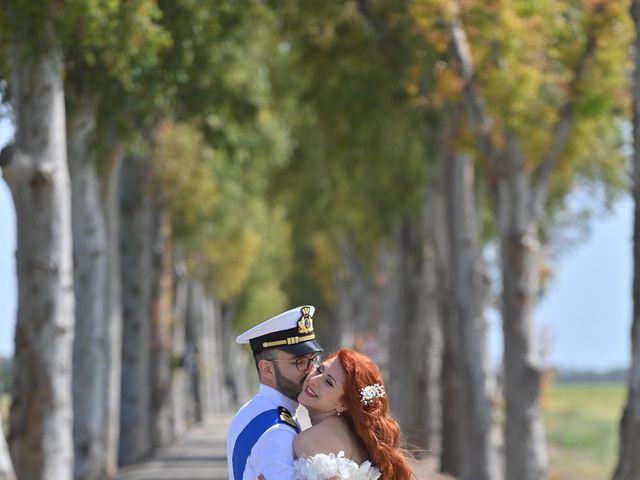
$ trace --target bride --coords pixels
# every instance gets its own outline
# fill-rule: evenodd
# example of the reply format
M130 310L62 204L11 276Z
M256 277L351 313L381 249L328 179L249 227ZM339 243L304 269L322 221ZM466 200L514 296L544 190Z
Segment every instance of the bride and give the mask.
M342 349L329 356L324 363L308 375L298 399L299 403L307 408L312 427L299 434L294 441L296 478L300 480L336 480L340 479L361 480L407 480L415 478L400 447L400 427L390 413L382 377L378 367L371 359L352 350Z

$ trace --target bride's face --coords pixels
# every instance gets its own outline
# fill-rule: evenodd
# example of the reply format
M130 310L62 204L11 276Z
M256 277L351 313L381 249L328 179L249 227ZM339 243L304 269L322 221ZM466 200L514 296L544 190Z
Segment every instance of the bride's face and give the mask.
M335 357L325 361L322 365L322 368L317 369L309 373L298 398L299 403L309 409L317 413L334 413L343 409L341 399L344 393L344 389L345 373L339 361Z

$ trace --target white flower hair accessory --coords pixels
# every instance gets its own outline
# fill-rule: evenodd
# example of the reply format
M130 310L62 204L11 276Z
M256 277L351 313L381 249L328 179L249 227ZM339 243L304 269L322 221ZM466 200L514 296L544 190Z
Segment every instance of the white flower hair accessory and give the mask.
M386 396L385 391L383 386L377 383L376 384L368 385L360 389L360 399L362 404L366 406L370 404L373 400L377 398L381 398Z

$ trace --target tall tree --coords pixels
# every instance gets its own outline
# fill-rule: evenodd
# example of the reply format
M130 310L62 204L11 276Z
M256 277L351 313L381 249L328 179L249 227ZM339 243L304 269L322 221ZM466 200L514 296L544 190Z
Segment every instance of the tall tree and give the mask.
M591 169L603 171L612 166L620 172L620 158L614 163L578 147L583 142L601 142L610 153L616 124L611 120L620 109L621 96L606 97L603 83L618 93L623 79L621 64L612 65L611 57L620 59L624 41L615 41L609 34L612 23L623 33L626 26L620 20L620 2L598 2L578 6L571 2L534 3L521 1L502 9L491 2L471 5L424 1L418 7L435 44L447 45L451 61L440 73L444 84L459 90L467 108L470 127L474 133L491 191L501 251L502 286L502 309L505 350L506 439L506 478L539 479L546 477L547 462L543 428L538 402L541 368L533 339L532 312L538 293L541 230L550 207L572 189L568 179ZM526 38L512 33L526 25L545 26ZM538 63L534 71L518 66L524 52ZM587 135L594 128L602 128L606 135ZM534 131L530 128L532 115L536 115L538 128ZM474 39L468 40L467 31L473 31ZM474 63L474 55L482 61Z
M350 334L344 340L356 339L380 324L389 335L377 331L377 340L382 352L389 352L389 362L383 366L388 371L390 397L402 426L412 443L431 448L438 431L437 409L433 408L438 382L438 361L429 361L438 356L437 336L428 333L439 324L438 309L423 300L438 302L425 285L425 278L431 278L430 286L436 287L433 264L426 263L423 218L420 212L430 151L424 146L422 112L413 107L401 78L419 54L429 56L429 52L414 43L403 2L376 3L376 10L363 2L325 2L309 18L294 1L283 11L283 41L291 47L285 56L301 74L293 88L300 91L302 105L295 120L299 148L282 177L294 180L283 195L296 229L295 238L309 246L300 253L312 255L313 277L328 304L335 307L340 323L333 329ZM393 251L393 268L380 269L379 251ZM306 203L309 172L313 172L314 205ZM387 286L377 290L386 300L366 302L366 296L383 284ZM297 275L295 288L309 284L309 279L299 283ZM408 340L407 331L416 333ZM429 353L428 359L423 356L426 347ZM408 387L415 393L406 396Z
M620 430L618 463L613 476L614 480L629 480L640 477L640 459L637 454L640 449L640 1L632 0L630 12L635 26L635 34L633 46L634 66L632 81L633 114L632 119L633 144L632 163L633 197L635 202L633 247L634 257L633 302L633 318L631 332L631 344L632 350L631 365L629 374L628 397L620 423Z
M74 333L74 316L71 205L67 155L63 57L60 43L54 28L55 6L51 1L13 3L9 6L8 25L12 33L13 80L12 85L16 116L16 139L14 144L5 148L0 156L0 165L13 194L18 226L17 250L18 314L16 325L15 370L10 422L9 444L18 478L49 479L71 478L73 473L72 408L71 384L72 376L72 345Z
M139 461L149 455L153 448L151 432L151 324L152 303L151 299L152 279L152 252L156 238L154 224L154 201L151 191L151 182L148 159L130 156L123 164L120 191L121 228L120 233L122 282L123 294L123 335L122 350L122 377L119 463L125 465Z
M77 329L74 345L74 408L77 413L74 420L75 478L90 480L114 474L117 467L117 440L119 436L121 329L121 314L118 216L117 199L118 176L127 137L122 133L122 118L131 113L124 96L141 90L139 76L133 72L146 71L157 63L157 53L169 40L157 22L159 14L157 7L147 0L104 2L79 0L66 3L60 14L58 25L65 54L68 148L70 172L72 183L72 202L74 242L74 269L81 281L75 283ZM120 109L112 108L113 104L120 104Z
M447 153L442 170L443 176L445 219L441 242L439 246L444 258L440 280L445 287L442 297L444 304L444 323L445 351L443 363L443 437L441 470L461 479L498 479L503 476L495 436L496 427L495 410L495 377L491 372L489 359L485 316L488 297L488 285L483 257L480 251L480 208L476 199L475 170L471 156L453 149Z

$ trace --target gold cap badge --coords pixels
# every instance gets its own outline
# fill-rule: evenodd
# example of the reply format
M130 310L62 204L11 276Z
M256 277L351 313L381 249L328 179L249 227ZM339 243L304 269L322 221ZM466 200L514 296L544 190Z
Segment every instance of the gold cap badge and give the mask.
M301 308L302 317L297 321L298 334L307 334L313 332L313 320L310 314L311 308L306 306Z

